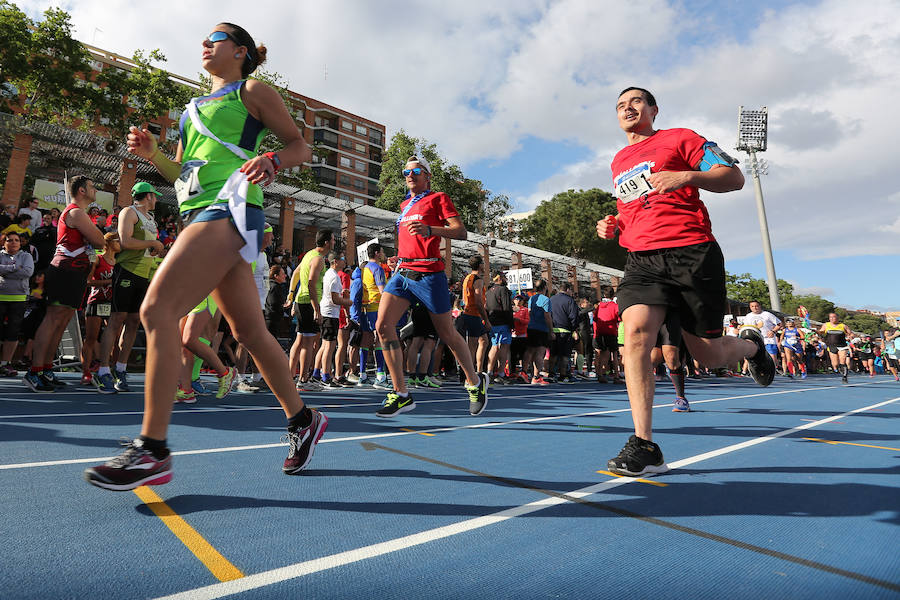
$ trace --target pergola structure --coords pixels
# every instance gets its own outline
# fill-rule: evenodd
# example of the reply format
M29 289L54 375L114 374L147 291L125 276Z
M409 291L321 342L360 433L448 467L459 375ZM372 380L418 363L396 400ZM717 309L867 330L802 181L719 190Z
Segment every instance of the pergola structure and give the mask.
M0 114L0 161L8 160L7 178L3 190L2 204L17 203L22 197L26 174L39 178L61 181L65 172L89 175L106 190L115 194L117 206L131 204L130 189L136 181L149 181L163 194L163 199L174 206L174 187L162 178L152 165L127 153L124 143L112 141L91 133L40 122L26 122L18 116ZM264 210L268 221L276 228L278 242L295 253L311 248L317 230L332 229L349 249L374 238L387 247L395 247L394 236L397 213L278 183L264 188ZM552 282L553 288L563 281L571 281L580 293L587 295L591 287L597 295L601 285L617 286L623 271L501 239L470 232L466 241L453 240L444 250L449 277L458 276L468 271L467 261L473 254L481 254L490 271L530 268L534 274Z

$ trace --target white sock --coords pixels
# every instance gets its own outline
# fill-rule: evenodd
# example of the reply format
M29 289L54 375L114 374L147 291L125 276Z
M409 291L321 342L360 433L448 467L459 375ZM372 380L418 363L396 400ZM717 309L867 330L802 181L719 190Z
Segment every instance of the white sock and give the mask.
M117 372L125 372L127 368L127 363L124 363L118 362L115 364L115 368Z
M98 372L98 376L107 375L111 374L110 368L108 366L104 367L105 366L100 366Z
M254 382L259 382L262 378L261 373L257 372L251 375L251 381Z

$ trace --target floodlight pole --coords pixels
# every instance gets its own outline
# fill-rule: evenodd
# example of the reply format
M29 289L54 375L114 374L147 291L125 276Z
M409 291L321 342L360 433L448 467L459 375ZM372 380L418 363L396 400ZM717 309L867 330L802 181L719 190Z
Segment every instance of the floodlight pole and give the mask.
M751 150L747 152L750 158L750 170L753 178L758 217L764 253L771 307L775 311L781 312L780 298L778 294L777 281L764 202L759 173L760 169L755 152Z
M768 118L766 106L759 110L745 110L741 105L739 109L737 150L747 151L749 158L749 169L754 181L755 194L766 268L771 307L775 311L781 311L772 251L760 179L760 173L765 167L757 160L756 151L765 151L767 147L767 124Z

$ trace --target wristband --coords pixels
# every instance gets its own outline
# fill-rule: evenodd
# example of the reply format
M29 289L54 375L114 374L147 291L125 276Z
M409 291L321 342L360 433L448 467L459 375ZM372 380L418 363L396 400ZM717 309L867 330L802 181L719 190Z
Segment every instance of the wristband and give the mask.
M281 166L281 161L276 152L267 152L262 155L269 159L273 164L274 168L274 172L277 173Z

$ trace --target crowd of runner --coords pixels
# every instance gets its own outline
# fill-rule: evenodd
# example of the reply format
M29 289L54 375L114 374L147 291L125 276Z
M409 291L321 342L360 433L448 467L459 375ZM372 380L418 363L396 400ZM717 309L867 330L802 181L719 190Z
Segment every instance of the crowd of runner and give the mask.
M651 430L655 379L668 375L674 387L676 412L689 412L685 378L746 373L760 386L770 385L777 373L803 378L830 368L846 381L853 367L874 376L879 361L897 377L898 331L892 328L879 338L855 335L833 314L817 329L802 309L797 319L782 320L752 301L749 313L724 323L725 263L698 191L722 193L742 189L745 180L734 158L689 129L654 129L659 107L650 91L630 86L618 96L615 113L628 142L611 163L618 212L596 223L599 238L617 240L628 250L624 275L616 289L603 289L600 301L578 296L572 284L538 280L526 294L510 291L503 272L486 273L479 255L469 259L469 272L456 286L447 280L440 239L466 239L466 229L450 197L431 190L431 167L420 151L408 158L402 173L408 190L396 222L396 256L377 243L366 245L364 261L353 267L331 231L319 230L315 245L294 263L282 252L272 252L273 228L263 220L262 191L279 170L308 163L313 155L276 90L248 76L265 60L267 51L237 24L221 23L201 43L201 61L212 82L212 93L190 101L180 123L181 137L174 161L162 153L149 130L132 127L127 137L128 151L153 165L175 187L181 231L176 233L174 220L157 223L153 213L160 194L150 183L138 182L131 191L133 203L113 216L96 209L94 181L79 175L67 182L69 204L59 213L41 214L35 202L5 213L0 256L0 370L9 378L25 367L24 385L35 392L50 393L66 385L52 368L62 337L77 312L83 325L82 382L107 395L129 390L128 369L142 325L145 408L140 433L118 457L84 471L88 483L111 491L167 483L172 477L172 456L166 438L174 402L193 403L206 391L199 379L204 366L216 379L215 395L271 390L285 413L288 451L282 471L296 475L308 465L329 418L306 405L299 395L361 385L386 391L376 415L387 419L416 409L413 390L461 382L469 415L478 416L487 408L489 384L543 386L586 380L606 385L626 384L635 431L607 468L627 477L668 470ZM281 141L280 151L260 153L259 146L268 131Z

